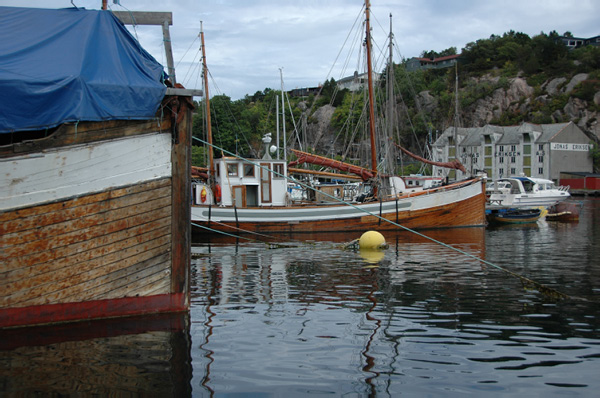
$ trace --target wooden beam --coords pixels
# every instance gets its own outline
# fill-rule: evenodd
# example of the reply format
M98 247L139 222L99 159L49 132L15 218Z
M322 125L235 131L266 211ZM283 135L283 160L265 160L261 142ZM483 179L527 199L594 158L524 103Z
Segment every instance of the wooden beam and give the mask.
M140 12L132 11L134 12L124 11L112 11L115 16L124 24L129 25L152 25L163 26L165 21L169 24L167 25L172 25L172 12Z

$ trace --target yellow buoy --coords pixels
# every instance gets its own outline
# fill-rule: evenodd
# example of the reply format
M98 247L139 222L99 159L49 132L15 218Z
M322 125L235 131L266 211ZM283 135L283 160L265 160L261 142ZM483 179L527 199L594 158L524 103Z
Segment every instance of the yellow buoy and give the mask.
M380 233L376 231L367 231L360 237L359 242L359 247L362 251L363 249L370 250L385 249L387 246L384 236Z

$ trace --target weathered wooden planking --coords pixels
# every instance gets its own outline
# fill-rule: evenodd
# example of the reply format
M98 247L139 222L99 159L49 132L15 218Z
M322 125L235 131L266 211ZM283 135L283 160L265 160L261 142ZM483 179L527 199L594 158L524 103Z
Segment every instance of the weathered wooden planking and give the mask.
M5 307L26 306L73 301L84 301L76 296L84 294L88 297L105 293L106 286L102 287L110 278L109 274L132 266L167 253L170 260L170 235L161 237L103 257L97 258L87 262L72 265L61 269L59 273L59 280L44 283L43 278L35 280L36 284L30 284L25 288L14 288L8 283L0 298L0 308ZM162 262L164 269L170 268L170 261ZM49 278L52 273L44 274ZM64 301L68 296L70 300Z
M190 201L191 185L191 157L192 137L191 133L192 119L192 112L187 112L178 127L176 145L174 145L171 159L174 170L180 170L180 173L173 174L172 181L172 244L171 248L173 265L171 277L171 284L170 288L172 293L182 292L187 301L185 305L189 305L189 288L191 253L191 205Z
M5 235L13 233L20 233L32 229L38 229L49 225L62 223L82 218L91 214L96 213L104 212L127 206L132 206L144 203L157 198L167 197L171 195L171 187L168 185L155 189L151 189L139 193L116 197L112 197L88 204L45 212L41 214L17 218L10 221L4 221L0 227L0 234Z
M101 235L97 237L70 245L18 257L3 258L5 265L6 272L1 274L4 280L0 280L0 289L5 280L11 279L11 275L17 273L21 273L21 277L26 277L25 272L29 273L33 273L36 265L47 263L60 259L62 260L72 256L77 256L76 261L85 261L96 256L107 254L125 247L132 242L139 241L145 233L149 233L155 236L162 235L165 229L170 229L171 221L168 215L149 222L126 229L117 231L113 233Z
M37 265L15 268L2 274L2 280L0 283L0 288L3 292L0 296L19 289L24 289L41 284L59 280L72 273L78 271L80 264L84 264L91 261L96 261L100 267L104 262L111 260L111 256L122 256L125 250L170 234L170 223L164 223L165 225L161 228L152 230L148 232L134 235L127 239L121 240L109 245L97 247L91 249L80 253L75 252L69 256L61 257L55 260L36 264Z
M50 250L80 242L145 223L149 222L156 218L163 218L170 210L171 197L166 197L147 202L144 206L140 205L127 207L115 210L109 214L96 214L69 222L48 226L39 230L32 230L19 234L7 234L1 238L4 245L4 252L6 256L21 256L46 250Z
M12 220L50 213L63 210L67 210L92 203L115 199L124 196L136 194L140 192L171 186L171 178L164 178L130 186L108 190L98 193L85 195L72 198L62 201L58 201L46 204L33 206L14 210L0 212L0 228L3 228L6 223Z
M167 133L161 134L149 134L124 138L117 140L88 143L65 148L49 149L41 153L9 158L0 160L3 171L0 175L0 210L4 210L61 200L85 194L103 191L110 188L132 185L154 179L171 177L171 135Z
M0 158L7 157L12 157L16 154L22 154L40 152L50 148L64 147L86 143L120 138L145 134L151 134L164 131L171 131L171 123L170 118L158 118L151 121L116 121L90 122L74 124L68 123L62 125L50 132L46 137L33 140L27 140L10 145L0 146Z
M11 335L6 336L6 340L21 341L28 338L27 344L10 349L0 350L0 362L11 365L0 367L0 383L6 396L36 396L41 391L51 391L56 395L73 391L82 396L157 396L172 397L189 396L191 373L190 347L187 334L182 331L185 326L185 319L181 319L179 330L169 327L174 321L148 316L72 324L65 328L57 326L17 330ZM184 365L176 364L175 360L180 360Z

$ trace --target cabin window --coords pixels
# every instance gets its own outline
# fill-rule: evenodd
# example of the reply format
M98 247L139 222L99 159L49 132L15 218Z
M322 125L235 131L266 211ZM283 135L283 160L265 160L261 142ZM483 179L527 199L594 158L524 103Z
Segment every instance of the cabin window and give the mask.
M227 170L228 176L238 176L238 164L236 163L232 164L227 164Z
M273 178L276 179L280 179L285 177L283 177L284 173L284 165L280 163L274 163L273 166L273 172L274 170Z
M255 175L255 168L253 164L244 164L243 167L244 172L243 176L246 177L254 177Z

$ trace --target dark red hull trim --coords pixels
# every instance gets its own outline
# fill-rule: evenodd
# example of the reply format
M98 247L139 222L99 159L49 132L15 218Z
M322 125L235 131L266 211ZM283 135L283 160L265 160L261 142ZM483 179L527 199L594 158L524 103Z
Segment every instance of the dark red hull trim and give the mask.
M60 323L74 321L98 319L170 312L176 312L187 311L187 307L184 293L176 293L141 297L129 297L114 299L33 306L16 308L0 309L0 328Z

